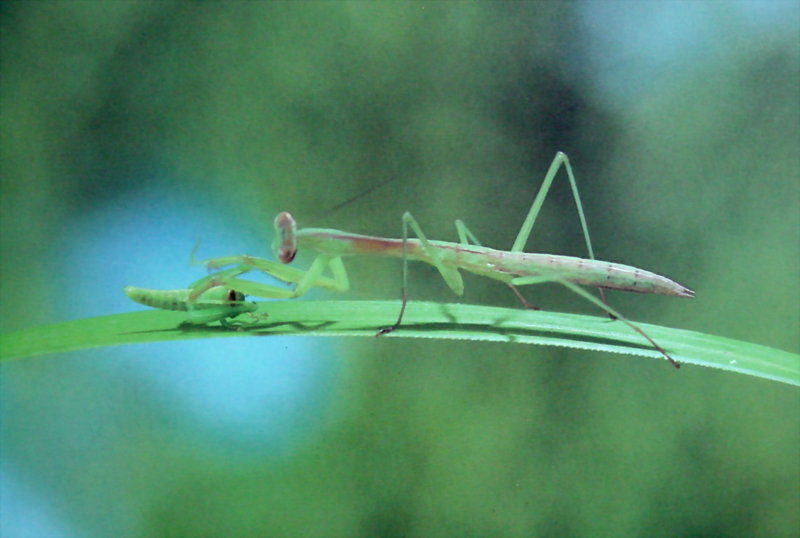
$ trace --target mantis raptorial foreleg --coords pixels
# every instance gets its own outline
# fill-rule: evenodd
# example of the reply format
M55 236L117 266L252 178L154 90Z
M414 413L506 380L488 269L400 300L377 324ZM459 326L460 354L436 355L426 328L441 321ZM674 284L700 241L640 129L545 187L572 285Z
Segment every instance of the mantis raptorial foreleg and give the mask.
M349 290L349 282L341 257L319 254L308 270L301 270L273 261L245 255L224 257L200 262L210 268L216 268L235 264L235 267L216 272L197 281L190 286L192 293L190 300L199 296L212 287L223 285L254 297L281 299L297 298L314 286L340 292ZM294 290L236 278L253 270L258 270L285 282L296 284ZM326 267L330 267L332 277L322 275Z

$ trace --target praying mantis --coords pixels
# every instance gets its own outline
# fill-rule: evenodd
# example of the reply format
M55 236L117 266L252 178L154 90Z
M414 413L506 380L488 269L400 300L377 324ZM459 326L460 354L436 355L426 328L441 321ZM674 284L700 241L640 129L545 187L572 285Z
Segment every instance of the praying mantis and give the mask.
M247 255L215 258L202 262L209 269L218 271L194 283L186 300L188 306L201 301L211 289L222 288L257 297L287 299L300 297L316 286L339 292L349 290L349 281L342 257L350 254L402 258L402 301L396 323L378 330L377 336L397 330L401 325L408 301L408 260L422 261L435 267L451 290L459 296L463 294L464 286L460 269L502 282L509 286L525 308L534 308L524 298L517 287L548 282L558 283L605 311L613 319L620 320L643 337L676 368L681 365L640 328L606 303L603 289L662 294L679 297L695 297L692 290L664 276L631 266L596 260L572 167L566 154L558 152L550 165L540 188L510 250L505 251L484 247L461 220L454 221L459 241L455 243L428 239L414 217L408 211L402 215L402 239L395 239L356 234L338 230L316 228L298 229L294 219L288 212L279 212L274 222L276 233L272 249L280 263ZM589 258L523 252L543 203L557 174L563 166L566 172L576 204ZM237 277L253 270L261 271L295 286L290 289L245 280ZM300 247L313 249L319 253L307 270L301 270L282 265L291 263ZM580 287L589 286L599 288L599 298ZM409 227L416 237L409 239Z

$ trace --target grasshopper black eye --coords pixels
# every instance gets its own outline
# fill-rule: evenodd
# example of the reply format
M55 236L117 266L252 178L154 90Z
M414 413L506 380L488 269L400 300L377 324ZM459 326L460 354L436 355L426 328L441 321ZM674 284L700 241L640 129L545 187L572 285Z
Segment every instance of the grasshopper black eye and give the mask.
M245 296L243 293L233 290L228 290L226 297L226 301L230 303L239 303L244 301Z

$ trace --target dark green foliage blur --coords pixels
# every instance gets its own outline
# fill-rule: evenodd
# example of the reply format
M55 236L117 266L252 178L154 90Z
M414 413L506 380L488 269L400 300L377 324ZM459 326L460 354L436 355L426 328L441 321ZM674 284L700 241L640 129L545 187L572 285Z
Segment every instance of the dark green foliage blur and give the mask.
M695 300L610 293L609 302L630 317L800 352L800 21L778 31L756 31L747 13L712 1L669 20L682 31L698 23L709 27L682 60L638 72L617 64L619 78L609 75L592 50L637 33L593 32L582 3L332 2L4 2L0 11L2 37L0 202L2 331L62 320L59 298L67 283L49 257L78 215L112 204L124 204L127 193L147 182L165 181L147 168L165 169L181 191L227 202L264 226L265 257L275 211L291 210L302 224L397 237L402 211L411 210L430 238L456 240L453 220L462 217L485 245L509 248L554 153L563 149L572 159L598 258L635 265L668 275L698 291ZM314 434L282 456L236 458L175 436L148 392L113 409L124 439L101 463L71 453L75 483L53 481L47 463L27 460L20 448L2 460L51 494L49 505L78 528L97 535L188 536L651 536L708 535L788 536L800 534L800 392L795 387L699 368L673 369L663 362L525 346L396 340L358 342L339 359L347 363ZM83 357L73 354L3 365L1 390L24 391L26 406L3 410L2 428L23 446L31 430L52 431L53 446L70 426L24 410L62 405L53 395L80 389L48 386ZM527 249L585 256L575 209L565 181L558 179ZM398 262L348 259L353 299L393 299L400 293ZM465 302L517 307L515 297L503 286L466 275ZM432 268L411 267L411 298L457 301ZM526 289L529 299L547 309L594 312L559 288ZM116 479L128 507L109 510L91 478L99 473ZM394 181L334 212L328 209L390 178ZM623 42L620 62L635 62L640 44ZM104 400L86 402L87 417L106 409ZM634 2L594 6L623 14ZM615 89L598 90L601 74Z

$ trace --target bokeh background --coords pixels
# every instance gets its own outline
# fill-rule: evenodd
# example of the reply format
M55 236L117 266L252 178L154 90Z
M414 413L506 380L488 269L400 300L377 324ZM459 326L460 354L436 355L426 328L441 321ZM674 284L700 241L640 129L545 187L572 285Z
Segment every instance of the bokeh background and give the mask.
M485 245L509 248L555 151L566 151L574 164L598 258L654 269L698 290L694 300L612 293L609 301L632 319L680 327L800 352L800 5L795 1L585 2L386 2L3 2L0 6L2 37L0 202L2 330L139 309L120 292L123 285L178 289L203 274L188 258L199 237L201 258L245 252L268 256L273 214L290 209L302 224L397 237L402 211L411 210L431 237L455 240L454 219L463 218ZM0 535L5 536L678 536L796 536L800 531L800 390L777 383L691 366L676 372L663 361L530 346L404 340L278 338L209 340L113 348L20 360L0 368ZM559 179L541 215L527 250L583 255L583 240L569 189ZM455 299L433 268L414 265L412 298L517 307L504 286L466 275L466 297ZM394 260L349 259L353 300L398 298L400 265ZM556 286L526 289L529 299L548 309L587 313L595 311ZM339 210L332 207L389 179L389 183ZM333 297L316 291L302 301Z

